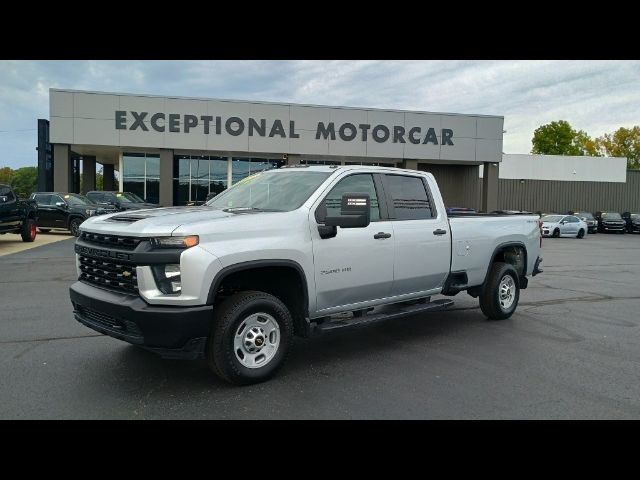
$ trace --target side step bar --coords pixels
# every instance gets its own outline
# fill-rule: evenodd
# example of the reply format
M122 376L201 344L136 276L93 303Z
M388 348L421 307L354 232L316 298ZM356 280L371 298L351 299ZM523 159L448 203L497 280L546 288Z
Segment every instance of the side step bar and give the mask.
M310 323L311 334L320 334L338 330L345 330L359 328L386 320L395 319L418 314L425 312L441 310L451 306L454 302L450 299L439 299L432 302L408 305L406 304L396 304L377 308L360 316L355 316L346 320L342 319L336 319L332 320L331 317L322 323Z

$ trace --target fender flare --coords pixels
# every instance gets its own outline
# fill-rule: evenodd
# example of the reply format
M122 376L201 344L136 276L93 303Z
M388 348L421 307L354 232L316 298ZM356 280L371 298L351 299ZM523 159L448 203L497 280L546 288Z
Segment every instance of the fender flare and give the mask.
M520 241L511 241L500 244L496 246L493 252L485 274L485 276L481 285L485 285L491 266L494 262L496 256L504 249L508 247L521 247L524 253L524 262L525 268L524 275L526 278L526 274L528 266L528 254L527 249L524 243Z
M216 274L212 282L207 299L207 305L213 305L216 294L223 280L231 274L246 270L257 268L274 267L286 267L295 269L300 277L303 293L303 305L305 317L308 317L309 307L309 300L307 280L303 268L298 262L287 259L270 259L266 260L254 260L233 264L223 268Z

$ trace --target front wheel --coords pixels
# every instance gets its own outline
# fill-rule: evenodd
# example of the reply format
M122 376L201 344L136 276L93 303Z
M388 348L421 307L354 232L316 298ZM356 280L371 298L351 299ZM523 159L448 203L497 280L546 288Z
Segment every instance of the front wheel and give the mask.
M584 229L580 229L577 235L578 240L579 239L582 239L584 237L585 233Z
M509 264L501 262L496 262L492 265L481 294L479 297L481 310L488 319L495 320L500 320L509 318L515 312L519 299L520 290L518 276L517 272L513 266Z
M73 218L75 219L72 219L69 225L69 229L71 232L75 237L79 237L79 228L83 220L78 218Z
M560 236L560 230L556 228L553 232L553 235L551 235L555 238L559 238Z
M21 234L22 240L25 242L31 242L35 241L37 228L35 220L31 218L27 218L24 222L22 227Z
M232 383L242 385L258 383L270 379L283 364L290 349L293 338L293 320L287 307L277 298L267 293L256 291L248 291L235 294L223 301L214 311L214 323L207 347L207 359L210 369L220 377Z

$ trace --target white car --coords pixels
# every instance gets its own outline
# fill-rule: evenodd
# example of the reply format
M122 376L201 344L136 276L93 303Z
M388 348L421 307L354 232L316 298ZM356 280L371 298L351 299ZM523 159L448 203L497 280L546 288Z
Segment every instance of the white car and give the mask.
M588 230L588 225L584 220L572 215L549 215L541 217L542 225L542 233L543 237L570 237L583 238Z

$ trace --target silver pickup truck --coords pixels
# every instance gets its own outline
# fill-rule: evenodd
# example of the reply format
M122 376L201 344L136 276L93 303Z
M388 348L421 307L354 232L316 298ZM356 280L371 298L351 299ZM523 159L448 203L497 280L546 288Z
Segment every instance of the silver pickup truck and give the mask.
M445 308L454 303L448 298L431 299L435 295L452 296L462 291L478 298L483 314L493 320L510 318L517 306L521 289L527 288L528 277L540 273L540 224L536 215L500 215L470 214L448 218L436 181L430 173L379 167L341 166L297 166L262 172L242 180L202 206L142 210L92 217L83 222L75 247L78 281L69 288L76 319L94 330L143 347L169 358L205 358L213 371L231 383L246 384L266 380L283 364L295 335L308 336Z

